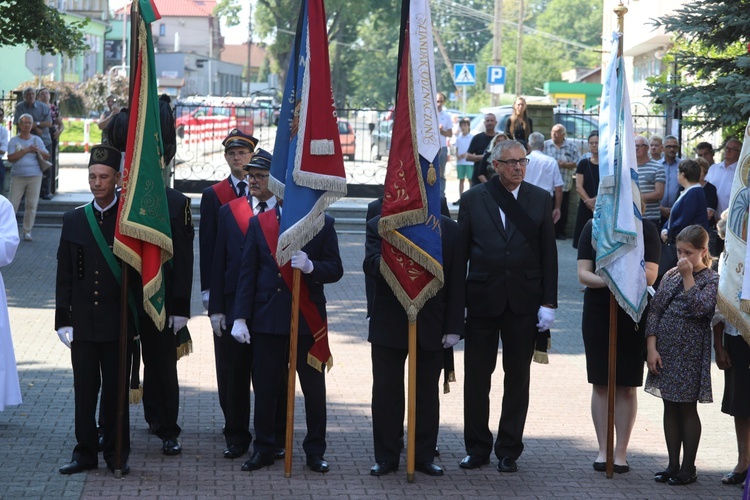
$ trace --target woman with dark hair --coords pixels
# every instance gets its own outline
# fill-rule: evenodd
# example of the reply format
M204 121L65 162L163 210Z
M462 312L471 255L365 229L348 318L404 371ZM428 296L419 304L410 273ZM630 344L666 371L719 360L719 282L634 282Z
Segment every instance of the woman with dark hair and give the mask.
M576 170L576 191L580 198L577 214L572 244L574 248L578 248L578 241L584 226L588 220L592 219L597 196L600 176L599 175L599 162L598 153L599 135L598 130L593 130L589 135L588 140L591 156L582 158L578 163Z
M513 139L521 143L526 147L528 138L533 131L533 124L532 119L528 116L526 100L520 96L515 99L512 113L506 123L505 132L509 139Z

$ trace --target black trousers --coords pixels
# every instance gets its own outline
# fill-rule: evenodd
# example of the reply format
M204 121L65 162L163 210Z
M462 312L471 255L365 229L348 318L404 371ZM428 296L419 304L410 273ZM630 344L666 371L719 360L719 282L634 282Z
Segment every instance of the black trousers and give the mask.
M254 451L266 454L272 453L279 445L279 428L277 424L282 405L286 406L286 397L280 395L280 387L287 372L289 348L289 337L285 335L251 333L253 348L253 386L255 394L255 407L254 424L256 436L254 444ZM325 437L327 425L325 373L317 370L307 363L307 354L314 343L312 335L301 335L298 339L297 362L296 369L304 399L307 433L303 441L303 448L306 454L324 456L326 449Z
M500 421L494 448L497 458L510 457L516 459L521 455L524 447L522 440L529 402L530 364L533 356L537 318L536 314L520 316L513 314L507 306L500 317L485 318L469 317L466 324L465 350L464 419L464 434L466 450L469 455L488 457L492 449L492 434L488 425L490 404L489 399L492 375L496 367L498 340L502 340L502 361L504 373L504 388Z
M225 341L224 372L226 376L225 383L225 429L224 433L227 446L234 445L248 448L252 440L252 436L249 429L250 423L250 393L253 362L253 345L240 343L231 336L230 330L224 330L222 337Z
M561 212L560 218L555 225L555 232L557 237L565 237L565 233L567 225L568 219L569 205L570 195L570 191L563 191L562 195Z
M231 349L234 345L238 344L228 332L224 331L221 337L213 335L215 362L215 366L217 381L217 386L220 406L223 412L226 424L227 412L226 408L227 392L227 384L230 377L230 366L229 362L231 353Z
M115 467L115 451L118 380L118 342L95 342L74 340L71 345L71 358L73 370L75 401L75 431L77 442L72 455L73 460L85 465L98 465L98 439L96 410L100 387L101 393L100 421L103 433L103 457L109 467ZM129 414L126 400L126 411L124 416L123 437L123 464L127 462L130 448ZM129 375L129 366L126 370L125 395L127 395Z
M388 347L372 344L371 352L373 379L372 401L373 435L375 461L399 464L401 449L400 439L403 435L405 406L404 373L404 365L408 355L408 350ZM439 398L440 376L443 365L443 351L424 351L418 345L417 352L415 462L417 463L433 463L439 427Z
M182 430L177 423L179 412L179 386L177 370L176 339L172 329L167 327L161 332L157 329L150 318L146 317L140 323L140 333L144 366L143 389L143 402L145 419L151 426L157 436L162 440L178 438Z

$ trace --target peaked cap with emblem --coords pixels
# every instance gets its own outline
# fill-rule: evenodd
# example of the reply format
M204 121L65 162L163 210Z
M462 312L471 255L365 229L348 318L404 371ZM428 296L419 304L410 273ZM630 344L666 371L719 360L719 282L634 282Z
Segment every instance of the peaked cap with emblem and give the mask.
M222 144L225 149L225 151L233 147L247 147L253 152L258 142L258 139L235 128L229 134L223 141Z
M242 168L247 171L251 168L255 168L265 170L270 170L271 166L272 159L272 155L267 151L261 148L259 148L255 153L251 160Z
M118 172L120 171L121 161L121 152L117 149L107 145L97 145L92 147L88 166L99 164L110 167Z

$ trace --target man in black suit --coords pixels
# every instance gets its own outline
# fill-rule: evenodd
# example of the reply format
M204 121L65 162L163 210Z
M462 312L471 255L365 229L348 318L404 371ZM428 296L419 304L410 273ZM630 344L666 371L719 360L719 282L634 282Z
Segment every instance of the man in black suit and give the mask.
M497 362L498 339L502 340L505 379L501 418L494 450L498 460L497 469L501 472L517 472L516 461L523 451L522 437L529 404L530 367L535 345L536 333L548 330L554 321L554 310L557 306L557 253L550 195L546 191L523 181L527 160L524 147L518 141L503 141L496 145L491 156L493 168L499 174L486 183L475 187L462 195L459 213L459 251L468 267L466 278L465 386L464 429L467 456L459 463L462 468L473 469L489 462L489 455L492 450L492 434L488 427L490 381Z
M373 432L375 464L369 473L375 476L382 476L398 469L403 433L405 403L404 388L404 363L408 354L408 320L405 310L380 272L382 241L376 228L380 218L379 214L367 223L366 253L363 268L366 275L375 282L369 327L369 340L372 345L373 394L372 399ZM440 373L443 368L444 350L455 345L463 334L464 298L463 276L464 266L457 260L455 249L458 231L457 223L446 216L441 216L441 227L444 282L443 288L423 306L418 315L417 324L417 371L415 456L416 470L432 476L443 476L443 470L433 463L439 427L439 401Z
M337 282L344 275L333 218L326 215L323 229L280 269L271 248L277 244L281 209L278 205L273 209L251 218L246 237L234 308L234 323L231 331L232 337L241 342L253 344L253 384L255 395L254 428L256 433L252 457L243 466L244 470L253 471L274 463L275 437L275 420L279 386L288 363L292 297L290 282L292 268L300 269L304 285L300 290L300 304L298 348L296 369L304 397L307 434L303 442L307 465L312 471L326 473L330 467L323 457L326 449L326 394L324 366L319 370L308 364L308 353L316 342L315 337L327 336L324 284Z
M60 339L71 351L75 406L75 433L77 442L72 455L72 461L59 469L60 474L74 474L97 468L98 435L97 431L96 410L101 387L101 404L100 413L103 436L103 457L111 471L115 466L115 431L118 385L118 340L120 332L120 262L112 252L117 214L117 198L115 188L120 180L120 151L108 146L99 145L92 148L89 164L88 182L95 199L91 203L65 213L57 257L55 328ZM130 471L127 463L130 447L128 413L124 416L122 473L126 474ZM131 273L133 288L141 281ZM129 317L129 330L136 318Z

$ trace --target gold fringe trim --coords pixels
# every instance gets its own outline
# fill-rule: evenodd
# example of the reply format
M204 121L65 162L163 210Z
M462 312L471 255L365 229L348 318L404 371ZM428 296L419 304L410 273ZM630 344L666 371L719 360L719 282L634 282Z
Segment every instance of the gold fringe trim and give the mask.
M457 379L456 378L455 371L452 370L448 372L448 382L456 382Z
M176 349L176 353L177 360L180 360L183 356L187 356L193 352L193 344L191 339L189 341L180 345Z
M449 382L445 381L443 385L443 394L447 394L450 393L450 386Z
M329 358L325 363L321 362L319 359L315 358L312 354L308 353L307 358L307 364L314 368L320 372L323 372L323 367L324 363L327 368L326 372L330 372L333 366L333 361L332 354Z
M745 341L750 345L750 323L748 323L749 318L738 310L732 297L727 297L720 291L717 295L717 306L727 321L733 325L741 334Z
M432 162L431 164L430 162L428 170L427 181L430 185L430 186L434 185L437 179L436 170Z
M390 287L405 310L410 323L416 323L418 313L427 301L436 295L443 286L442 277L442 271L439 278L436 277L425 286L421 292L412 300L399 283L398 279L384 261L381 258L381 263L380 268L381 274Z
M546 352L535 350L534 353L533 357L533 361L540 364L549 364L549 357L547 352Z
M740 310L745 313L750 313L750 301L744 299L740 299Z
M143 394L143 387L140 383L138 389L129 389L129 404L133 405L137 405L141 403Z

